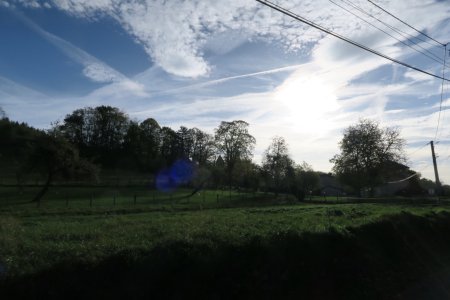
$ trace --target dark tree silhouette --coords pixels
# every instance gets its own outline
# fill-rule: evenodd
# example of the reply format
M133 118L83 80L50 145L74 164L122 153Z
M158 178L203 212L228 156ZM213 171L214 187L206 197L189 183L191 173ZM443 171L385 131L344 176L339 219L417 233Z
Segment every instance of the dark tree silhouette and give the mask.
M219 127L215 131L215 139L217 150L223 157L227 171L229 183L231 187L231 178L235 166L239 161L251 158L253 149L256 142L255 138L248 131L249 124L247 122L240 120L229 122L222 121Z
M45 195L54 179L58 176L68 179L80 176L85 176L87 175L93 178L96 178L98 170L93 164L79 157L77 149L63 138L44 133L36 137L31 154L25 162L22 168L22 172L28 173L34 171L41 173L45 178L45 182L43 187L36 195L32 201L35 202L40 202L43 196Z
M352 187L361 195L361 189L366 187L373 196L374 187L383 182L383 178L388 175L386 166L392 162L399 163L406 161L403 151L404 141L400 136L400 131L396 128L381 128L377 122L366 119L361 119L358 123L345 129L343 138L339 144L341 153L334 156L330 161L334 164L333 171L338 177L340 181Z
M118 108L107 106L99 106L94 108L88 107L76 110L66 116L62 124L57 126L57 130L61 132L65 138L78 147L82 156L93 158L104 165L108 166L113 165L116 161L114 158L118 156L123 147L124 142L130 123L128 116Z
M286 188L287 179L288 173L289 168L293 168L294 161L290 157L288 151L288 145L283 137L277 136L273 138L271 143L265 151L263 156L262 169L264 171L267 182L268 187L274 191L277 197L280 191Z

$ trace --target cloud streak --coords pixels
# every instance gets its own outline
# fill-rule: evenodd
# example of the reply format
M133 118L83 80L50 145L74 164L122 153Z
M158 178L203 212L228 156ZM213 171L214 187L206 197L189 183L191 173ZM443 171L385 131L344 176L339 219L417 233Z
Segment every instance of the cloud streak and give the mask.
M144 94L144 87L130 79L123 74L97 58L67 41L43 29L27 17L20 13L15 14L30 28L50 43L62 51L67 56L84 67L83 74L92 81L100 83L121 83L122 87L127 88L131 91L141 95Z
M296 161L307 160L318 170L329 171L331 166L328 160L339 150L337 144L344 128L363 117L379 120L383 126L400 126L408 144L406 150L410 152L419 144L429 141L434 135L437 117L440 82L416 72L405 69L312 29L259 5L253 0L233 1L123 0L48 0L52 7L84 20L100 20L105 16L113 18L143 47L154 64L149 76L137 76L130 81L98 60L49 33L42 34L84 67L86 77L108 84L84 97L66 100L83 105L107 104L119 106L140 120L153 116L164 125L173 126L185 125L198 127L211 131L223 120L244 119L251 124L251 131L257 139L257 161L273 135L283 135L291 144L291 151ZM424 60L415 52L324 0L276 1L282 5L324 26L396 58L418 65L433 72L439 72L439 67ZM423 30L435 33L439 26L446 23L450 6L447 1L380 1L381 5ZM253 60L238 60L248 44L269 48L282 47L285 52L298 54L306 63L290 62L291 66L258 71L254 66L276 58L282 61L283 57L274 51ZM432 177L432 169L427 169L429 154L425 148L411 157L411 166L422 170L427 177ZM221 95L221 89L235 89L243 82L263 86L257 93L250 89L228 96ZM355 0L356 5L404 30L408 29L388 18L365 1ZM449 120L442 118L441 139L448 138ZM243 64L224 73L217 72L228 67L221 59L226 56L230 58L227 63ZM441 177L450 182L450 168L447 161ZM235 40L224 47L220 46L229 34ZM141 85L145 87L141 94L136 93ZM450 33L450 28L441 35ZM448 107L449 99L443 104Z

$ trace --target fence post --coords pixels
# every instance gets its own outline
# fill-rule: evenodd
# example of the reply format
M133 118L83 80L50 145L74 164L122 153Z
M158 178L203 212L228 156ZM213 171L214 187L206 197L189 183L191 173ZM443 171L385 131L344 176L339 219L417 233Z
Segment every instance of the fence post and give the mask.
M219 193L218 195L217 193L216 198L217 204L219 201Z

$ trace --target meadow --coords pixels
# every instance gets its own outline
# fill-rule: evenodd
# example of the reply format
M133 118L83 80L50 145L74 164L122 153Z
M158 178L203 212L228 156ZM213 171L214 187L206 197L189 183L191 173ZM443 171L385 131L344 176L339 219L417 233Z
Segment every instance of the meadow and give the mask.
M52 188L40 206L25 200L34 192L33 188L25 188L20 195L14 188L3 188L0 209L0 288L7 296L59 298L69 290L79 296L112 297L126 296L128 292L143 298L150 295L173 298L184 295L220 298L225 295L231 297L236 293L252 298L257 295L281 295L290 298L300 292L314 299L332 298L381 297L384 289L392 295L405 291L410 283L425 280L439 272L446 272L449 260L450 240L447 236L450 229L450 207L445 203L359 203L301 203L288 196L282 195L278 197L262 193L247 193L235 191L207 190L188 198L189 189L166 194L142 188L60 188ZM342 283L339 287L331 284L331 279ZM322 292L314 289L323 284ZM350 282L358 282L359 286L351 286ZM405 276L404 268L410 271Z

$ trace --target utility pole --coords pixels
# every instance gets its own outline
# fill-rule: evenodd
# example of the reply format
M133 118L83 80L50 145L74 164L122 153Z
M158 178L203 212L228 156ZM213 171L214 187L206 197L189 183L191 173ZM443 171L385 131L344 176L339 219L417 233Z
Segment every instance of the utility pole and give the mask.
M436 158L434 148L434 142L432 141L430 141L430 143L432 154L433 163L435 176L436 188L436 192L439 196L440 195L441 189L441 183L440 183L438 171L437 166Z

